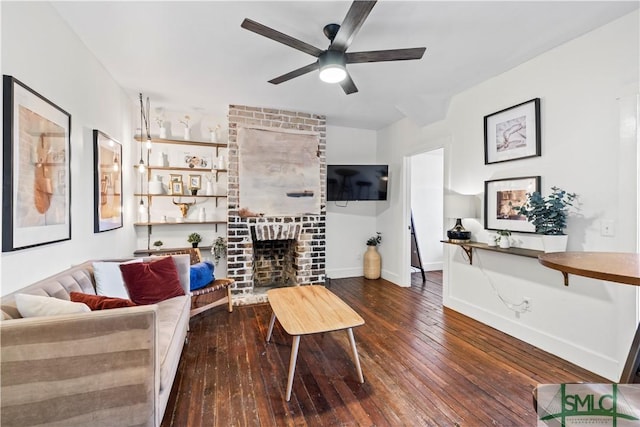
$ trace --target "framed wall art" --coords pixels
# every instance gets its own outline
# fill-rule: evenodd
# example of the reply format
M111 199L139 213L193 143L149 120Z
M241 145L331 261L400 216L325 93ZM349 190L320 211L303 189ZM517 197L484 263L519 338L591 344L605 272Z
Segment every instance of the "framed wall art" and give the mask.
M536 98L483 117L484 119L485 164L489 164L532 157L541 156L540 98Z
M70 147L71 115L44 97L11 76L3 75L3 102L3 221L2 251L8 252L71 239L71 192Z
M122 177L121 163L122 159L122 145L101 131L93 129L94 160L94 233L102 232L121 228L123 224Z
M540 187L540 176L511 178L489 181L485 181L484 220L485 229L498 230L506 230L529 233L534 233L535 229L534 225L527 221L526 217L517 213L515 207L523 205L527 198L526 194L539 191Z

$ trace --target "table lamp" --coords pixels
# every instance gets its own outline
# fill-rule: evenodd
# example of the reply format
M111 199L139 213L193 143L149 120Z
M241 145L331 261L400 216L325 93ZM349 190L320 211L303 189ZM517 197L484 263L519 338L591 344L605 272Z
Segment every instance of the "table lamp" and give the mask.
M453 228L447 231L447 236L450 241L458 243L469 242L471 238L471 232L466 230L465 229L462 224L462 218L475 218L475 210L474 201L475 197L472 195L464 195L454 194L444 196L444 204L445 216L448 218L455 218L456 222Z

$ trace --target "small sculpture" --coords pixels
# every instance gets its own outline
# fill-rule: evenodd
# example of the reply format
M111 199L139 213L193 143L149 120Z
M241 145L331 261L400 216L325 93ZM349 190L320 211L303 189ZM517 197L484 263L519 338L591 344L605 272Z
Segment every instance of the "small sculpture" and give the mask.
M177 203L172 199L173 204L179 207L182 214L183 218L186 218L189 210L192 205L196 204L196 200L194 198L194 202L190 203Z

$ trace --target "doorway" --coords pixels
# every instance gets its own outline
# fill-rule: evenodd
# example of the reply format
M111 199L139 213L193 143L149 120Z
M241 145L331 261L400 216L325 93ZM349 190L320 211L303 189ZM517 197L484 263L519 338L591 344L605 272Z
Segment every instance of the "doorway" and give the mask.
M443 269L443 246L441 242L443 231L444 152L444 148L440 148L413 155L409 158L410 172L410 211L413 217L414 229L412 231L415 235L420 260L424 271L438 271ZM411 261L412 274L415 269L415 263ZM419 275L420 270L416 270Z

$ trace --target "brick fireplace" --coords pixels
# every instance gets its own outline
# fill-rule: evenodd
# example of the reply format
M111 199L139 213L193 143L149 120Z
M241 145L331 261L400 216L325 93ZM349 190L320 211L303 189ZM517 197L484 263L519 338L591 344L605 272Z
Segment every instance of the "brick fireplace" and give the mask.
M229 105L228 227L228 260L227 275L235 279L234 304L247 304L266 301L265 290L277 286L289 286L324 283L325 268L326 166L326 117L305 113L265 108ZM241 127L254 127L314 132L319 135L318 151L321 192L320 213L311 215L285 216L253 216L241 215L239 197L242 180L239 175L239 158L238 131Z

